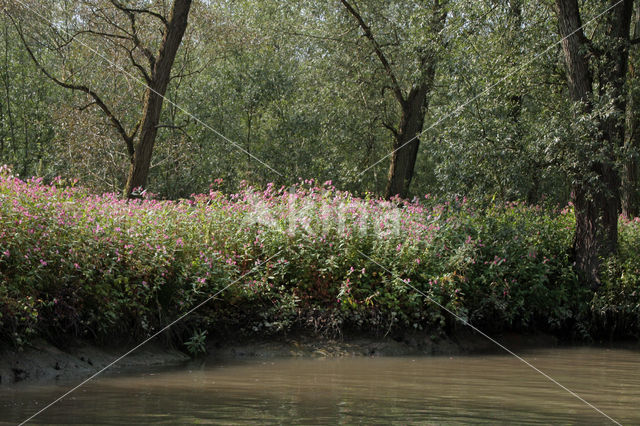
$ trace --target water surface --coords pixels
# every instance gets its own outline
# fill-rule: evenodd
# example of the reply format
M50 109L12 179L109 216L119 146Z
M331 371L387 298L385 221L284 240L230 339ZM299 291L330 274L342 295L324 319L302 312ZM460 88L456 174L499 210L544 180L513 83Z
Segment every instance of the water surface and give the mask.
M149 370L105 375L90 382L33 420L33 424L299 424L448 424L475 423L498 424L608 424L606 418L510 355L439 357L281 359L202 363L181 368ZM640 424L640 353L632 350L589 348L536 349L523 354L527 360L623 424ZM58 384L47 386L19 386L12 389L0 389L0 419L11 425L22 421L69 389L73 384Z

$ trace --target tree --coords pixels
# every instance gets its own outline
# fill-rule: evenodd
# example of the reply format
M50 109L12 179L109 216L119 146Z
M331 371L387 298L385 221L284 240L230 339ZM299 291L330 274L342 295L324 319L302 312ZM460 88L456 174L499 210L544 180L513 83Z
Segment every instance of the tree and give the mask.
M423 190L432 193L458 194L485 203L524 200L533 205L541 202L565 205L568 200L566 177L559 166L562 161L561 155L549 149L549 139L556 134L550 120L564 107L565 93L558 89L565 85L563 70L558 67L557 53L548 47L555 42L554 25L549 19L550 9L540 7L540 1L511 0L496 2L457 2L449 5L447 51L441 58L430 109L425 123L428 127L424 134L417 166L419 170L433 170L432 182L423 182L424 172L415 183Z
M576 221L574 252L576 267L579 277L594 290L599 287L600 258L615 253L617 249L618 210L620 203L620 178L616 167L618 151L624 141L624 116L626 97L623 92L627 69L630 24L633 0L610 1L611 8L604 14L600 44L594 38L588 39L582 27L583 23L581 12L577 0L556 0L555 5L564 58L569 96L576 106L576 122L583 116L595 124L595 130L586 135L584 144L578 144L576 149L581 150L572 187L572 200L574 204Z
M86 94L90 100L108 119L126 146L130 164L124 191L126 197L130 196L135 188L146 186L152 155L160 121L164 97L171 78L171 71L186 29L192 0L174 0L169 11L165 10L162 4L144 6L132 5L115 0L103 1L82 1L66 15L76 19L66 19L67 28L52 28L56 52L64 57L64 50L78 37L96 38L102 43L113 46L129 59L129 66L139 74L146 85L140 106L140 119L128 126L90 82L78 82L72 66L67 76L57 76L43 65L28 42L21 21L12 17L24 46L32 60L44 75L61 87ZM156 27L160 28L161 40L155 40L153 34ZM155 21L151 25L149 19ZM151 48L155 44L158 49Z
M640 44L640 2L637 2L634 14L634 25L632 31L632 37L630 55L627 109L626 114L626 124L623 157L621 205L623 215L627 217L637 217L640 213L640 188L638 187L639 169L638 159L640 154L640 76L636 70L640 66L638 42Z
M9 19L3 14L0 18L0 77L0 164L8 164L13 166L13 171L25 179L36 174L41 176L50 174L55 153L51 146L54 133L54 123L50 113L49 105L61 96L61 89L48 85L45 77L32 67L30 59L21 46L17 35Z
M407 78L408 82L404 88L399 78L381 44L377 39L369 25L358 10L346 0L340 0L344 7L357 23L370 43L388 79L388 86L398 104L400 112L397 124L384 123L393 135L393 141L391 158L385 192L385 197L389 198L395 195L406 197L412 180L420 141L419 137L423 129L424 120L434 82L438 58L437 52L433 45L427 44L416 48L414 53L414 69L408 71L412 74ZM443 1L439 0L433 0L429 6L429 22L426 23L428 36L432 42L440 39L446 18Z

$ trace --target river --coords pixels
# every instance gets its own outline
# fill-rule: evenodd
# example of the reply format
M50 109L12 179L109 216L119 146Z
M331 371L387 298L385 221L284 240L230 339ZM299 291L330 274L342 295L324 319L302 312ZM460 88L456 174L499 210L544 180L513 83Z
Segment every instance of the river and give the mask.
M514 357L507 355L475 355L448 357L376 357L249 359L245 360L194 362L179 368L152 369L105 374L88 383L32 420L31 424L320 424L604 424L611 423L607 418ZM530 350L521 355L531 363L622 424L640 424L640 352L634 350L574 347ZM72 387L74 383L60 383L53 385L27 385L0 388L0 422L15 424L24 420Z

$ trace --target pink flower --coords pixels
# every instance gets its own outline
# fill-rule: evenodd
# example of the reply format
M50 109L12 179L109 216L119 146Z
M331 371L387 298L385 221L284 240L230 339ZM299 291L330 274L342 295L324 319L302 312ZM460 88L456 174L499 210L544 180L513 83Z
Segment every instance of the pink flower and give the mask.
M47 266L47 262L45 260L41 259L40 258L40 262L42 266Z

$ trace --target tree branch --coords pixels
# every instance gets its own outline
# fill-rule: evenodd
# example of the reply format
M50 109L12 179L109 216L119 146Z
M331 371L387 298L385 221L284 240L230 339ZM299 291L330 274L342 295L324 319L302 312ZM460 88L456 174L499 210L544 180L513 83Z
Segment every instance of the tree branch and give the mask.
M78 111L83 111L93 105L96 105L96 102L94 101L92 101L87 104L79 107L78 106Z
M382 51L380 46L373 35L371 30L361 16L351 5L347 0L341 0L341 2L347 10L356 20L366 36L370 41L374 48L376 54L380 60L387 74L390 78L393 84L393 92L397 100L402 104L406 102L400 86L388 60Z
M110 0L111 3L118 9L129 14L137 13L146 14L154 17L158 19L166 26L168 26L168 22L166 18L160 14L159 14L148 9L143 9L129 8L121 4L116 0Z
M382 125L393 133L394 136L398 136L398 132L396 128L392 125L386 122L382 121Z
M161 128L165 128L173 130L176 130L183 134L187 139L191 139L190 138L188 134L184 129L185 125L179 125L163 124L159 124L155 127L159 129Z
M127 49L130 61L134 67L138 69L142 75L147 85L151 85L152 81L150 76L147 71L141 64L137 62L133 54L135 47L132 49Z
M156 59L152 52L145 46L142 43L138 36L136 17L136 13L147 13L153 16L161 17L164 25L166 28L167 22L164 17L147 10L129 8L122 5L116 0L109 0L112 5L126 15L129 21L130 31L127 31L111 22L106 17L102 17L108 22L128 35L127 39L131 41L134 45L133 49L127 49L129 52L129 56L134 66L143 72L144 80L150 81L146 72L142 70L140 65L133 58L132 51L139 49L147 59L149 61L150 69L154 68Z
M79 35L84 34L89 34L98 36L102 36L108 38L112 38L124 40L131 40L131 38L132 37L123 35L103 32L99 31L91 30L82 30L73 34L72 37L67 44L69 44L73 39Z
M134 44L134 49L140 49L147 59L149 63L151 71L155 65L156 59L152 52L148 48L143 45L138 36L137 29L137 25L134 13L128 12L128 16L130 21L130 25L132 33L132 40Z
M136 137L137 132L139 131L140 127L142 124L142 119L139 119L136 123L133 130L132 131L131 136L130 136L132 140ZM130 152L131 155L134 155L132 154L134 153Z
M45 68L40 63L29 46L25 38L21 27L14 19L11 15L8 15L15 27L24 46L30 57L38 69L48 78L60 86L68 89L83 92L93 98L95 104L103 111L122 138L126 145L130 155L134 154L133 137L128 135L123 125L115 116L110 109L95 91L84 85L73 84L59 79L53 75Z

